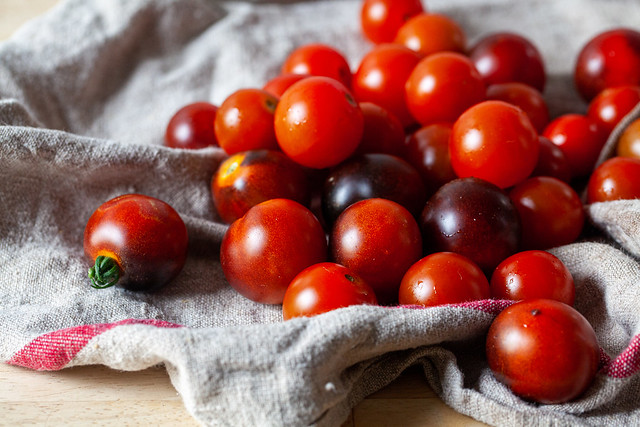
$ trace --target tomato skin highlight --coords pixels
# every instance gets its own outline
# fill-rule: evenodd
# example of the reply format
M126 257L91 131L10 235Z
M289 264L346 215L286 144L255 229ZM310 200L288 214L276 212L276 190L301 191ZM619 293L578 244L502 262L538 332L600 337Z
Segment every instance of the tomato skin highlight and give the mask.
M170 205L156 198L139 194L126 194L103 203L90 217L84 230L84 249L87 256L94 261L99 256L106 256L116 260L122 275L118 282L123 288L133 291L155 291L166 285L177 276L184 266L187 257L188 235L186 227L180 216Z

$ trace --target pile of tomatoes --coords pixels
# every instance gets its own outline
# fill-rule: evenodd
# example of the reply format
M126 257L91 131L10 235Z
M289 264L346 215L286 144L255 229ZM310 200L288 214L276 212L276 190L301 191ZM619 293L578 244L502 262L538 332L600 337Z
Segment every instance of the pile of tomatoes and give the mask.
M283 304L283 318L311 316L354 304L433 306L493 298L519 300L496 318L487 337L487 357L494 374L520 396L544 403L564 402L580 395L591 382L598 368L599 348L591 326L573 307L575 287L567 267L546 249L575 242L583 231L585 212L578 192L587 183L587 203L640 197L640 120L627 128L618 145L618 155L594 169L598 157L614 127L640 102L640 32L619 28L594 36L577 56L574 80L578 92L589 105L587 114L569 114L551 118L543 94L546 82L544 60L532 40L507 31L486 36L470 47L464 30L452 17L427 11L419 0L363 0L360 19L363 33L373 44L354 71L337 48L319 43L300 46L285 58L279 74L259 88L243 88L231 94L218 106L203 101L184 106L167 125L166 146L187 149L220 146L228 155L211 180L211 193L219 217L230 225L221 244L220 261L229 284L246 298L265 304ZM569 363L549 362L558 351L570 354Z

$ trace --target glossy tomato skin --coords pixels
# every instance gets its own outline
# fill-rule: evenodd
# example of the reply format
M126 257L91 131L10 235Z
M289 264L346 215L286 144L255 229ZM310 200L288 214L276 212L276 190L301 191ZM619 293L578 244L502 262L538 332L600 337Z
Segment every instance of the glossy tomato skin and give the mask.
M311 76L294 84L282 95L275 112L275 130L278 143L284 153L297 163L307 167L319 169L330 167L341 162L353 154L361 140L364 128L364 118L359 106L347 88L333 78Z
M195 149L204 148L210 146L218 146L218 142L214 130L214 123L218 109L218 107L208 102L196 102L185 106L178 110L170 120L165 133L165 145L174 148Z
M301 272L292 280L285 293L283 303L283 317L285 321L295 317L310 317L340 308L361 304L378 305L374 290L359 277L344 266L329 262L325 262L310 266Z
M310 76L305 74L299 74L287 73L285 74L281 74L271 79L263 86L263 90L270 93L275 96L279 98L290 86L299 81Z
M490 298L489 284L486 277L480 268L468 258L452 252L440 252L426 256L411 266L403 277L399 291L399 304L404 305L412 305L433 306L486 299Z
M412 116L423 126L436 123L452 123L468 108L486 99L486 88L480 75L470 60L461 54L452 52L441 52L427 56L416 65L406 81L405 86L406 104Z
M408 19L417 14L423 12L423 6L420 0L363 0L360 15L361 29L366 38L376 44L392 42L397 34L398 30Z
M520 182L529 176L537 164L539 151L539 144L537 132L524 111L515 106L502 101L484 101L468 109L454 123L449 147L452 167L459 177L468 177L472 176L486 180L502 188L507 188Z
M362 102L359 104L364 118L364 126L362 139L357 148L355 154L378 153L384 153L399 156L402 154L404 147L405 134L403 126L399 119L392 113L383 107L369 102Z
M376 46L363 57L353 77L352 87L354 95L359 102L369 102L379 105L394 114L401 122L405 128L415 123L415 120L409 111L405 99L404 90L405 82L417 64L422 59L422 55L402 45L387 43Z
M522 109L528 116L537 132L542 133L544 129L549 122L550 118L548 107L541 92L529 85L518 82L509 82L490 85L487 89L487 99L503 101L514 105Z
M636 199L640 198L640 159L621 157L614 157L607 160L597 167L589 179L587 190L587 203L603 202L607 201Z
M439 52L448 51L464 53L466 49L466 35L458 23L449 17L445 15L433 13L420 13L407 20L398 31L393 43L401 44L425 56Z
M517 251L520 243L521 233L520 221L517 210L505 192L493 184L477 178L464 178L454 180L442 186L428 201L423 211L420 222L426 253L443 252L454 252L467 257L477 264L488 276L500 262Z
M120 270L119 284L126 289L133 291L156 291L171 282L181 271L186 261L188 245L188 233L186 227L179 214L165 202L149 196L138 194L126 194L107 201L95 210L87 222L84 233L84 251L91 260L95 260L98 256L106 256L115 260Z
M220 106L214 124L215 133L220 145L227 154L234 154L243 151L258 149L277 149L278 145L275 137L274 124L274 113L279 99L273 95L261 89L246 88L238 90L227 97Z
M211 180L211 191L215 207L222 220L228 224L243 216L252 207L264 201L277 198L291 199L305 206L309 206L311 194L309 181L304 169L280 152L271 150L252 150L234 154L221 163Z
M357 202L347 208L338 218L333 227L330 238L330 251L333 261L346 266L365 281L374 289L378 301L382 304L390 304L397 301L400 282L407 269L421 257L422 243L418 226L415 220L408 210L393 201L377 198L373 198Z
M558 301L546 299L534 299L516 303L501 312L494 320L488 332L486 344L486 352L489 366L496 378L510 388L512 392L524 399L546 404L554 404L568 402L578 397L590 386L598 370L599 358L599 347L595 333L587 320L576 310L570 306Z
M640 119L636 119L624 130L618 142L616 149L617 155L623 157L640 158Z
M351 84L352 74L348 63L343 54L333 47L325 44L317 43L312 43L301 46L297 48L288 55L281 68L281 74L301 74L315 76L322 76L332 78L342 83L345 87L349 88Z
M538 138L540 147L539 152L538 161L531 176L548 176L553 177L565 182L570 182L571 178L571 170L567 159L563 151L546 137L540 135Z
M640 85L640 32L626 28L618 28L603 32L590 39L580 51L577 57L574 73L574 80L577 90L586 101L590 101L606 88L629 85Z
M518 211L522 224L522 249L546 249L571 243L575 241L581 234L585 219L585 215L582 203L576 191L565 182L551 177L532 177L517 185L510 190L509 195Z
M317 218L305 207L294 201L286 199L272 199L254 206L241 218L232 223L223 237L220 253L220 260L224 274L230 284L238 293L251 300L266 304L281 304L287 287L298 273L311 265L326 261L327 257L327 246L325 234Z
M512 82L519 82L527 84L543 93L546 81L544 61L539 51L530 40L517 34L505 32L488 35L472 47L469 53L469 57L481 75L487 85Z
M553 299L572 306L575 298L575 286L571 273L562 261L549 252L538 250L530 250L516 253L500 263L493 273L490 280L491 297L496 299L527 300L539 298Z
M610 88L604 90L600 93L590 102L587 114L587 116L606 132L610 133L615 127L640 101L640 86L624 86L620 87Z

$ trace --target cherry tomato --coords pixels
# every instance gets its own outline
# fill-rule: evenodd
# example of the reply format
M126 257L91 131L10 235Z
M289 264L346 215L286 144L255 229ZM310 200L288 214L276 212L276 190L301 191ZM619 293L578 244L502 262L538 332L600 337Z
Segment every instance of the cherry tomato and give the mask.
M259 89L240 89L227 97L220 106L214 123L215 133L220 145L227 154L234 154L239 152L257 149L277 149L274 127L274 112L279 99L267 92Z
M279 98L290 86L298 81L310 76L305 74L296 74L288 73L286 74L281 74L275 77L270 80L263 86L263 90L270 93L275 96Z
M364 35L371 41L378 44L393 41L398 30L408 19L424 10L420 0L364 0L362 4L360 18L361 28Z
M612 87L629 85L640 86L640 32L632 29L618 28L603 32L590 39L580 51L575 64L574 79L576 87L583 98L588 102L605 89Z
M484 100L486 95L486 88L479 73L468 58L458 53L448 52L440 52L428 56L421 60L415 67L408 78L405 85L405 93L407 106L413 117L423 126L436 123L448 122L452 123L468 108Z
M617 144L617 152L618 156L636 158L640 158L640 119L636 119L624 130Z
M185 106L178 110L170 120L167 127L165 135L165 145L174 148L197 149L212 146L219 146L214 131L214 123L218 107L207 102L197 102Z
M472 176L483 179L504 188L509 187L522 181L529 176L537 164L539 151L538 134L527 116L520 108L501 101L484 101L466 110L453 125L449 148L452 167L459 177L467 177Z
M428 201L421 216L420 224L427 253L440 252L455 252L473 260L488 276L501 261L516 252L520 243L521 229L517 210L505 192L493 184L477 178L464 178L454 180L442 186Z
M408 139L406 145L404 158L415 167L422 177L427 193L428 198L443 185L457 177L451 165L449 153L449 141L451 133L451 125L445 124L435 124L421 128L413 133Z
M532 177L512 188L509 195L518 211L522 224L522 249L546 249L571 243L578 238L584 225L585 217L582 203L576 191L565 182L551 177Z
M340 308L362 304L377 305L377 300L373 289L359 277L344 266L329 262L325 262L310 266L301 272L292 280L285 293L283 303L283 317L285 321L295 317L310 317Z
M394 43L399 43L425 56L435 53L445 51L450 51L464 53L466 48L466 36L463 30L458 23L446 15L431 13L421 13L412 17L403 24L398 31L395 38Z
M571 178L571 170L567 159L563 151L556 145L547 138L543 136L538 137L540 147L538 161L531 176L548 176L553 177L565 182L570 182Z
M521 108L527 115L531 121L537 132L542 133L550 119L548 108L543 96L538 90L531 86L523 83L515 82L494 84L487 88L487 99L503 101Z
M394 44L382 44L375 47L363 57L354 75L352 86L355 97L360 102L370 102L378 105L386 109L397 117L406 128L416 122L407 108L404 93L405 82L422 57L420 54L400 45Z
M514 254L500 263L491 276L490 284L492 297L497 299L526 300L541 298L553 299L573 306L575 294L575 286L571 273L562 261L549 252L538 250L531 250Z
M636 199L640 198L640 159L624 157L615 157L605 161L595 169L588 182L587 195L587 202L591 203L608 201L626 199Z
M446 304L453 304L490 298L490 290L488 281L481 269L471 260L461 255L450 252L440 252L426 256L411 266L403 277L399 291L399 304L404 305L411 305L434 306Z
M110 200L98 207L88 220L84 233L84 252L95 264L89 271L92 287L101 289L112 286L118 283L126 289L133 291L155 291L166 285L176 277L182 269L186 261L188 244L188 235L186 227L179 214L165 202L149 196L138 194L126 194Z
M287 287L296 275L311 265L326 261L327 255L326 236L317 218L305 207L294 201L286 199L273 199L261 203L249 209L245 215L231 224L223 238L220 251L220 259L223 272L230 285L239 293L250 300L267 304L281 304Z
M616 126L640 101L640 86L623 86L619 87L605 89L594 98L589 105L587 116L606 132L610 133Z
M264 201L277 198L291 199L303 205L308 206L310 202L310 185L304 169L280 152L268 150L254 150L245 152L241 152L231 156L221 163L211 181L211 189L214 203L218 213L224 222L230 223L241 217L252 207Z
M605 143L607 135L597 124L584 115L574 114L565 114L552 121L544 130L543 135L549 139L561 149L565 155L570 166L571 174L573 178L588 176L592 171L599 154Z
M320 169L333 166L341 162L354 153L362 137L364 126L363 114L348 89L334 79L314 76L301 80L290 87L282 96L275 111L275 129L278 143L286 155L298 163L307 167Z
M558 301L546 299L535 299L517 302L501 312L494 320L488 332L486 344L486 352L489 366L496 378L510 388L513 393L525 399L545 404L565 403L581 395L593 381L599 365L599 347L595 333L587 320L576 310L570 306Z
M373 288L380 303L389 304L397 301L400 282L407 269L421 257L422 245L419 228L415 220L408 210L393 201L377 198L372 198L355 203L346 209L338 218L333 228L330 239L330 252L334 261L345 266L359 276Z
M287 56L281 68L281 74L301 74L315 76L322 76L332 78L342 83L345 87L349 88L351 84L352 74L348 63L342 53L330 46L318 43L314 43L301 46L297 48Z
M364 124L363 135L355 154L376 153L384 153L394 155L401 155L404 145L405 135L403 125L395 115L384 108L369 102L361 102L359 105L364 117Z
M546 80L544 61L539 51L531 41L517 34L504 32L484 36L470 51L468 55L487 85L499 83L518 82L524 83L534 87L540 92L544 91Z

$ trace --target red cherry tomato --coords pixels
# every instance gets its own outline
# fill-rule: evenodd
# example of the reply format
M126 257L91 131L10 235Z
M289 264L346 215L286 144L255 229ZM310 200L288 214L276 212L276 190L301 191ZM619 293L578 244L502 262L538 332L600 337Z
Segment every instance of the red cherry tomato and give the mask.
M538 138L540 146L538 161L531 176L548 176L553 177L565 182L570 182L571 178L571 170L567 159L563 151L556 145L547 138L543 136L539 136Z
M623 157L640 158L640 119L636 119L624 130L617 144L617 155Z
M400 156L404 147L405 134L402 124L397 117L386 109L370 102L361 102L359 105L363 114L364 122L363 136L355 154L380 153L395 155Z
M342 83L345 87L349 88L351 84L352 74L348 63L343 54L334 48L324 44L315 43L301 46L296 49L287 56L281 68L281 74L301 74L315 76L322 76L332 78Z
M95 264L88 272L94 288L106 288L118 283L126 289L134 291L154 291L166 285L177 276L184 266L187 257L188 237L186 226L177 212L168 204L155 198L139 194L128 194L111 199L100 206L89 218L84 233L84 251L91 260L95 260Z
M605 143L607 135L597 124L585 116L577 114L565 114L552 121L544 130L543 135L549 139L561 149L565 155L569 163L572 177L576 178L589 175L592 171L599 154Z
M235 221L228 229L223 238L220 251L220 259L223 272L230 285L239 293L250 300L267 304L281 304L287 287L297 274L311 265L326 261L327 255L326 237L321 225L315 216L305 207L294 201L286 199L272 199L254 206L241 218Z
M576 62L574 74L575 85L581 95L588 102L606 88L629 85L640 86L640 32L632 29L618 28L601 33L589 40L579 53Z
M301 272L292 280L285 293L283 303L283 317L285 321L295 317L310 317L340 308L362 304L377 305L377 300L373 289L359 277L344 266L329 262L325 262L310 266Z
M277 149L277 142L275 138L274 123L274 112L279 99L267 92L259 89L239 89L224 100L219 109L214 123L215 133L221 147L229 154L234 154L239 152L257 149Z
M593 99L589 105L587 116L606 132L610 133L615 127L640 101L640 86L621 86L623 87L609 88L604 90Z
M440 52L428 56L421 60L414 68L405 84L405 93L407 106L413 117L424 126L436 123L454 122L466 109L484 100L486 96L486 88L479 74L469 59L459 53L447 52Z
M575 286L571 273L562 261L549 252L538 250L532 250L517 253L504 260L493 272L490 283L492 297L497 299L526 300L541 298L553 299L573 306L575 293Z
M576 310L570 306L558 301L546 299L534 299L516 303L501 312L492 323L488 332L486 344L486 352L489 366L496 378L510 388L512 392L525 399L545 404L551 404L567 402L581 395L591 384L598 369L599 359L599 347L596 336L589 322Z
M286 74L281 74L275 77L270 80L263 86L263 90L270 93L279 98L290 86L298 81L310 76L305 74L296 74L288 73Z
M379 105L392 113L400 120L405 128L415 123L415 119L411 115L406 104L404 93L405 82L422 57L420 54L400 45L394 44L381 44L370 51L363 57L354 76L352 86L355 97L360 102L369 102Z
M362 137L364 125L363 114L347 88L334 79L323 77L309 77L292 85L282 96L275 111L275 129L278 143L282 149L291 159L304 166L320 169L336 165L354 153Z
M399 291L399 304L404 305L412 305L433 306L459 303L490 298L490 288L486 277L480 268L468 258L452 252L440 252L426 256L411 266L403 277Z
M373 288L380 303L388 304L397 300L401 279L408 268L420 258L422 250L422 242L418 225L409 211L397 203L385 199L373 198L354 203L340 215L334 225L330 240L330 252L334 261L347 267L359 276Z
M360 19L362 32L369 40L375 43L381 43L392 42L399 28L411 17L423 11L423 7L420 0L364 0L362 3Z
M640 198L640 159L624 157L614 157L604 162L595 169L588 182L587 195L587 202L591 203L627 199L636 199Z
M541 133L549 122L550 118L547 105L541 93L532 86L517 82L494 84L487 88L487 99L503 101L514 105L522 109L528 116L535 128L537 132Z
M435 53L445 51L450 51L464 53L466 48L466 36L463 30L458 23L446 15L431 13L420 13L407 20L398 31L395 38L394 43L399 43L425 56Z
M524 83L534 87L540 92L544 91L546 80L544 62L540 53L533 43L526 38L514 33L503 32L489 35L480 40L469 52L469 57L487 85L499 83L518 82Z
M218 107L207 102L198 102L184 106L178 110L170 120L167 127L165 135L165 145L174 148L197 149L212 146L219 146L214 131L214 123Z
M578 238L584 225L585 217L582 203L577 193L567 183L551 177L536 177L528 179L512 188L509 195L519 213L522 224L522 249L546 249L571 243Z
M303 205L308 206L310 202L310 184L303 168L291 160L281 152L268 150L254 150L234 154L221 163L211 181L211 189L214 203L217 211L224 222L230 223L241 217L252 207L264 201L277 198L291 199Z
M504 189L522 181L530 175L537 163L539 151L539 143L536 131L524 111L513 105L500 101L485 101L466 110L454 124L449 146L452 167L459 177L475 177L483 179Z

